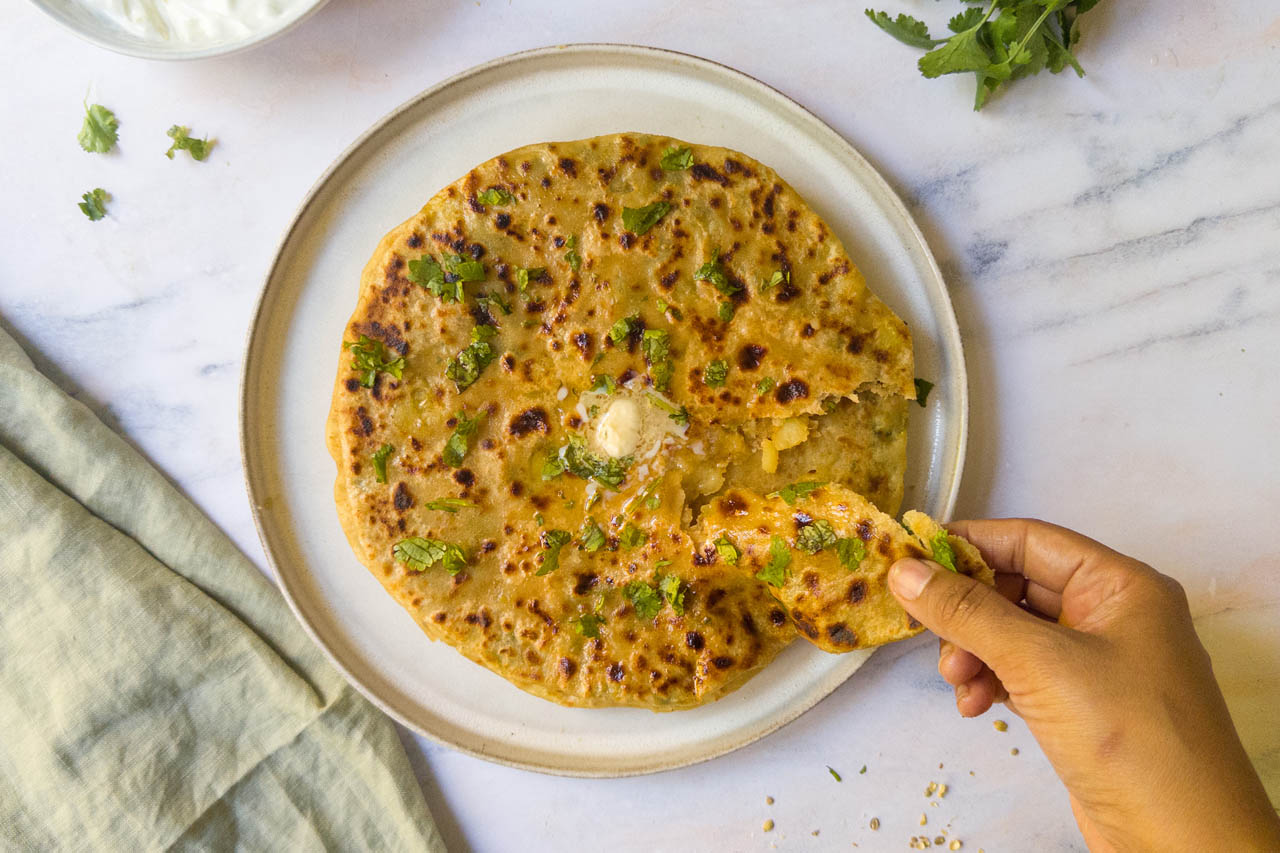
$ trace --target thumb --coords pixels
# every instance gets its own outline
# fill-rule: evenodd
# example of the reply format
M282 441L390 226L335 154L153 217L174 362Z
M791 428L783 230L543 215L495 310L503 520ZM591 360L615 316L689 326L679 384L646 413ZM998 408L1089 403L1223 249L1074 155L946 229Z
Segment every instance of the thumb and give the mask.
M897 561L891 568L888 579L890 589L906 611L935 634L972 653L997 672L1024 657L1030 645L1043 638L1044 624L1006 599L994 588L969 577L950 571L931 561L908 558Z

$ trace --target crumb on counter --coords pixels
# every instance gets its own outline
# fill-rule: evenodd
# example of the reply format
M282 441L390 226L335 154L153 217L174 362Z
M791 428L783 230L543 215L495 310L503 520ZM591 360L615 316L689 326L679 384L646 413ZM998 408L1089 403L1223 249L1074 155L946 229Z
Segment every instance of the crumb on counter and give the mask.
M766 799L766 804L770 805L774 804L775 800L772 796L766 796L765 801Z
M873 831L878 831L880 827L880 820L876 817L872 817L869 823L869 828Z
M994 730L1001 732L1005 732L1008 730L1008 726L1007 722L1003 720L998 719L993 722Z
M1010 750L1010 754L1013 756L1017 756L1019 753L1019 749L1015 747Z
M773 830L775 826L775 823L773 819L766 819L762 825L762 830L765 832L769 832Z

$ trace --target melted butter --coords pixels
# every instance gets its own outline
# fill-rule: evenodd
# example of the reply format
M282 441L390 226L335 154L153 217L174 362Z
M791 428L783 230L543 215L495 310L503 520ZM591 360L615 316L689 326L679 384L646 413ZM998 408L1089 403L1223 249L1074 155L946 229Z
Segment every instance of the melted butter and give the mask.
M640 440L641 419L637 405L633 400L624 398L613 401L599 418L595 432L596 440L602 450L610 456L616 458L630 455L635 452Z

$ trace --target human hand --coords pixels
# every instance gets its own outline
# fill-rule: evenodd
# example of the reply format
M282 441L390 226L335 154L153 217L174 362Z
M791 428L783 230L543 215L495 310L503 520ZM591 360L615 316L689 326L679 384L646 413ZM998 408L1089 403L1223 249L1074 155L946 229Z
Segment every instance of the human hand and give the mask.
M1146 565L1070 530L1035 520L996 520L953 523L947 528L975 544L997 575L994 589L922 560L900 560L890 570L889 585L904 609L940 637L939 671L955 689L957 708L963 716L977 716L1001 701L1024 720L1068 789L1075 818L1091 850L1280 850L1280 822L1239 740L1206 653L1195 634L1185 593L1177 582Z

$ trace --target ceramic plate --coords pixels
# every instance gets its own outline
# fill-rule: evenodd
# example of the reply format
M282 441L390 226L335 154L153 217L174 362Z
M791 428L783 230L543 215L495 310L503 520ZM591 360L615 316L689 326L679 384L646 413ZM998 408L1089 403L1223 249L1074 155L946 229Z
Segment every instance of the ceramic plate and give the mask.
M533 697L426 636L353 556L339 525L332 496L335 468L325 448L324 430L344 329L356 300L361 270L384 234L417 211L440 188L491 157L524 144L626 131L662 134L742 151L777 170L834 229L877 293L909 323L914 333L918 374L937 382L927 409L913 409L905 504L946 518L953 506L963 455L967 418L966 384L959 335L941 275L916 225L885 181L851 146L807 110L756 80L706 60L646 47L581 45L536 50L496 60L446 81L396 110L353 144L314 186L280 245L251 329L242 388L242 452L253 510L267 556L299 620L357 688L402 724L450 746L487 759L536 770L582 776L616 776L668 769L717 756L754 741L800 715L854 674L870 653L829 655L799 640L741 690L697 710L660 714L638 709L567 709Z

